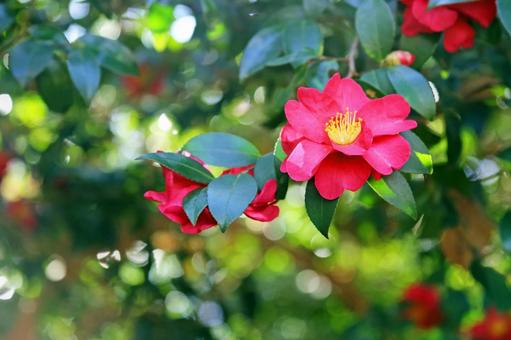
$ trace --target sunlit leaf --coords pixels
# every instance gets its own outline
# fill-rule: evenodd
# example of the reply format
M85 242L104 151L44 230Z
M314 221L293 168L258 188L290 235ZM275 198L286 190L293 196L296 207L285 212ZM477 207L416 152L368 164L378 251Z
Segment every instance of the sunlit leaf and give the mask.
M33 79L39 74L51 63L53 56L53 50L51 45L49 42L28 40L15 46L9 53L9 63L12 74L21 85L25 86L29 80Z
M406 131L401 133L401 134L410 144L412 151L410 158L404 166L399 171L410 173L421 174L433 174L433 162L432 157L427 147L417 135L410 131Z
M395 25L395 21L392 12L387 4L384 0L365 0L357 9L355 21L355 26L362 45L367 54L373 58L378 60L382 59L391 51L396 30Z
M375 192L386 201L398 208L414 219L417 217L416 206L412 191L407 181L399 171L395 171L391 175L382 177L380 180L371 179L368 183Z
M81 49L75 49L71 51L68 58L67 65L71 79L86 102L90 101L96 92L99 85L101 73L100 67L96 60L92 51L83 48Z

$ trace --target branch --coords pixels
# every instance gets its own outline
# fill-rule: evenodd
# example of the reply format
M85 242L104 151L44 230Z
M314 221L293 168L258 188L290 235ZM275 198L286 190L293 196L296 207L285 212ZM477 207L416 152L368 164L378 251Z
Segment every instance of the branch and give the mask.
M355 37L351 45L349 52L346 57L348 61L348 72L347 77L350 78L357 75L356 66L355 61L358 55L358 51L359 41L358 37Z

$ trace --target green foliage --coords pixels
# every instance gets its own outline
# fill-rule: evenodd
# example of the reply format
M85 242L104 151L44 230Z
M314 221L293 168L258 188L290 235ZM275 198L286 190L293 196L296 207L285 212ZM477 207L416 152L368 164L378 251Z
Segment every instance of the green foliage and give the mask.
M328 238L328 233L339 199L329 200L322 197L317 190L314 184L314 180L311 180L307 183L305 195L305 208L310 219L321 234L327 238Z
M157 153L151 153L142 155L137 159L144 160L150 160L156 162L165 167L174 171L187 178L200 183L209 183L213 178L212 174L203 166L198 162L193 159L177 153L167 153L159 152Z
M389 7L384 0L364 0L357 10L355 21L356 29L361 42L367 54L373 58L380 60L384 58L391 50L396 30L395 25L395 20Z
M392 175L382 177L380 180L371 180L368 182L371 188L381 197L386 201L395 206L411 217L415 219L417 218L416 204L410 186L404 177L400 172L396 171L391 174Z
M207 188L200 188L202 189L197 189L189 193L183 200L183 208L191 223L195 225L201 212L205 209L208 203L207 196Z

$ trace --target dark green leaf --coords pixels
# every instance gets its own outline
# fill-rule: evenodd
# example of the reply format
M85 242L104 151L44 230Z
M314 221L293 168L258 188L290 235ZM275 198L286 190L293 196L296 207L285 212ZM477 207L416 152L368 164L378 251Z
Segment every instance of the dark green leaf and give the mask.
M264 68L267 62L278 57L282 50L282 27L279 25L265 28L254 35L250 40L244 50L240 65L240 80L243 80Z
M368 183L375 192L386 201L398 208L414 219L417 217L416 204L410 187L404 176L399 171L395 171L391 175L382 177L380 180L371 179Z
M416 56L413 66L416 68L421 68L427 60L431 57L435 50L438 44L438 40L439 39L424 35L419 35L412 37L408 37L404 35L401 35L400 42L400 49L406 51L410 52Z
M429 119L433 118L436 112L436 107L434 95L429 83L423 75L415 70L405 66L400 65L388 69L387 72L389 79L397 93L403 96L408 102L413 109L423 116Z
M54 26L46 25L37 25L29 27L29 30L32 40L42 40L52 44L55 46L65 47L69 47L69 43L63 32L58 28Z
M203 188L197 189L189 193L183 200L183 208L187 216L193 225L195 225L201 213L206 207L208 203L207 200L207 187Z
M461 121L460 117L456 114L451 112L446 112L444 116L445 124L446 128L447 146L447 155L449 163L454 164L458 161L461 154L462 149L461 130Z
M255 164L260 154L255 146L243 138L230 134L218 132L214 132L199 135L193 138L184 145L182 149L189 152L203 161L207 164L212 165L226 167L240 167Z
M306 82L307 86L316 88L322 90L328 81L330 77L330 72L339 70L339 64L334 60L326 60L318 63L314 63L308 68L307 73L307 77Z
M511 34L511 2L508 0L497 0L497 7L498 15L503 25L509 34Z
M43 72L36 77L37 90L47 105L49 109L55 112L64 113L73 105L73 84L69 76L69 74L64 64L60 62L53 61Z
M99 85L101 73L100 67L96 60L92 51L83 48L81 49L75 49L70 52L68 58L67 65L70 76L75 86L86 102L90 102L96 91Z
M290 62L295 66L302 64L319 53L321 47L322 35L319 26L314 21L302 20L300 21L294 21L287 24L284 29L283 34L283 50L285 55L294 55L294 59Z
M25 86L29 80L34 78L44 70L49 65L53 58L53 50L51 44L46 42L40 41L27 40L27 41L17 45L10 51L9 58L9 63L12 74L21 85Z
M511 147L510 147L501 151L497 154L497 158L498 157L505 160L510 161L511 161Z
M242 174L238 175L225 175L215 179L207 186L207 196L209 208L213 216L218 223L222 231L226 230L228 226L242 214L257 194L257 184L254 178L247 174Z
M4 31L5 30L13 23L14 19L8 12L5 4L0 4L0 31Z
M130 50L118 41L93 35L85 35L77 41L83 43L91 50L95 51L95 58L101 66L115 73L123 75L138 75L138 67L134 57Z
M404 166L400 169L402 172L420 174L433 174L433 164L432 157L427 147L417 135L410 131L406 131L401 133L401 134L410 144L412 151L410 158Z
M475 279L484 287L485 299L488 304L502 310L508 310L511 306L511 289L506 281L506 277L489 267L482 266L479 261L474 261L470 267L470 271Z
M503 217L500 221L499 226L499 231L503 249L508 252L511 252L511 210L509 210Z
M392 13L387 3L383 0L365 0L357 9L355 21L356 30L366 53L371 57L377 60L381 60L391 51L395 34L395 21Z
M309 15L313 16L317 16L321 14L331 5L330 0L303 0L303 5L305 12Z
M429 8L433 8L439 6L449 5L461 3L466 3L476 1L474 0L430 0L428 6Z
M163 153L160 152L156 153L150 153L142 155L137 159L142 160L150 160L156 162L165 167L172 170L181 175L189 179L199 183L209 183L214 179L213 175L202 165L198 162L181 154L175 153Z
M386 69L376 69L365 73L361 76L360 80L371 86L382 94L386 95L392 93L394 89L388 78Z
M310 179L307 184L305 195L305 205L307 213L311 221L322 235L328 238L328 231L339 199L329 200L322 197L317 190L314 183L314 179Z
M273 154L269 153L259 158L256 163L254 170L254 176L260 190L270 179L276 179L275 166L275 158Z
M465 314L470 308L470 306L467 297L464 292L459 291L451 289L448 289L443 295L441 303L442 311L444 311L445 322L447 322L454 329L459 328L459 324Z
M280 168L282 162L286 157L286 155L282 148L280 137L275 143L273 155L274 155L274 166L277 182L277 188L276 199L280 200L286 197L289 181L289 176L285 173L281 173Z

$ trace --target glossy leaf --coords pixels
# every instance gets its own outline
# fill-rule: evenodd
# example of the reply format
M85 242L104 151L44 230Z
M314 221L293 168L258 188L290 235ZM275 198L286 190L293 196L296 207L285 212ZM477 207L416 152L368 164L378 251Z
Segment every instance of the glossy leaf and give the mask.
M502 24L509 34L511 34L511 2L508 0L497 0L497 7L498 15L502 23Z
M285 173L281 173L280 168L282 162L286 157L286 155L282 148L281 141L279 137L275 144L273 153L274 157L274 166L277 182L277 191L276 196L277 200L284 199L286 196L289 183L289 176Z
M433 118L436 112L436 106L433 93L428 81L427 81L422 74L411 68L400 65L388 69L387 73L390 81L397 93L403 96L408 102L413 109L426 118L429 119Z
M257 194L257 184L254 178L247 174L241 174L239 175L225 175L215 179L208 185L207 190L208 204L210 211L224 233L228 226L242 214Z
M218 132L202 134L193 138L184 145L182 149L189 152L203 161L207 164L212 165L226 167L238 167L255 164L260 154L257 148L252 144L243 138L230 134Z
M190 158L178 153L167 153L159 152L157 153L150 153L142 155L137 159L142 160L151 160L193 181L200 183L208 183L214 179L213 175L200 163Z
M71 78L76 87L86 102L90 101L96 92L99 85L101 73L100 67L96 60L92 51L91 51L84 48L72 50L69 54L67 63L67 67Z
M303 5L305 12L309 15L313 16L317 16L321 14L330 6L330 0L303 0Z
M371 179L368 183L375 192L386 201L398 208L411 217L415 219L417 216L416 206L412 191L407 181L399 171L395 171L391 175L382 177L380 180Z
M302 20L300 21L294 21L287 24L286 25L283 31L283 37L282 41L283 47L283 51L285 55L293 55L294 57L291 63L295 64L294 66L300 65L319 53L321 47L322 35L319 26L314 21Z
M503 249L508 252L511 252L511 210L509 210L503 217L500 221L499 226L499 231Z
M267 62L278 57L282 50L282 27L279 25L263 28L251 38L244 50L240 65L240 71L239 76L241 81L245 79L264 68Z
M51 62L53 58L53 50L51 44L47 42L34 40L28 40L15 46L9 53L9 63L11 72L16 79L22 86L26 85L28 81L34 78L44 70Z
M183 208L192 225L195 225L199 217L202 212L206 207L208 203L207 200L207 187L203 188L197 189L189 193L183 200Z
M339 199L329 200L322 197L317 190L313 179L307 182L305 197L305 207L309 218L321 234L327 238L330 225Z
M254 177L258 185L259 190L270 180L276 178L275 168L274 163L275 165L275 158L273 154L269 153L259 158L256 163L254 170Z
M365 0L357 9L355 21L355 26L362 45L369 56L377 60L381 60L391 51L396 30L394 17L387 3L383 0Z
M334 60L327 60L316 63L308 67L306 75L306 82L307 86L316 88L322 90L325 86L331 76L331 72L339 70L339 64Z
M433 8L439 6L451 5L455 4L472 2L476 0L429 0L428 6L429 8Z
M371 86L382 94L386 95L392 93L394 89L388 77L386 69L376 69L364 73L361 77L360 80Z
M410 144L412 151L410 158L404 166L399 170L407 173L424 174L433 174L433 162L431 154L427 147L417 135L410 131L406 131L401 133L401 134Z
M430 36L424 35L419 35L412 37L402 35L400 39L399 45L401 50L407 51L415 55L416 58L412 66L418 69L420 69L433 54L435 51L438 44L438 38Z

